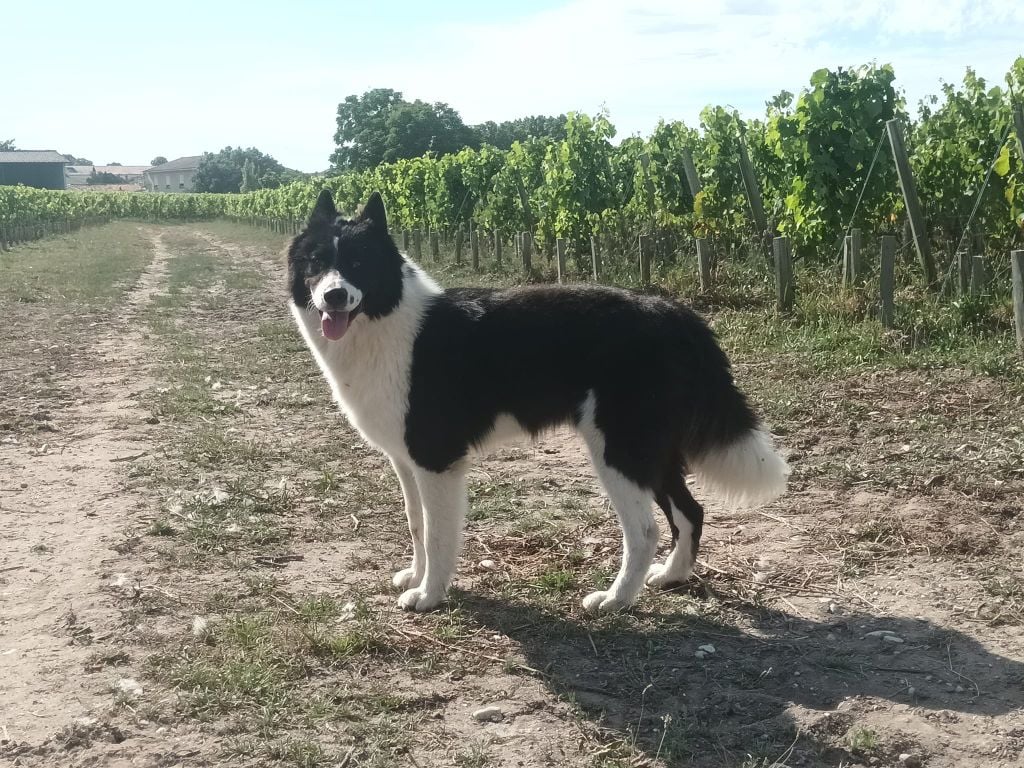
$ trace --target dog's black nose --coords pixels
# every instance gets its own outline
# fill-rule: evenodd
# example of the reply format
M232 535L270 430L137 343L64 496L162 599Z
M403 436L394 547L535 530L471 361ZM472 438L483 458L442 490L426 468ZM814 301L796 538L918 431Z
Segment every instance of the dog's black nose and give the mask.
M346 288L334 288L324 293L324 300L331 308L343 308L347 306L348 302L348 294Z

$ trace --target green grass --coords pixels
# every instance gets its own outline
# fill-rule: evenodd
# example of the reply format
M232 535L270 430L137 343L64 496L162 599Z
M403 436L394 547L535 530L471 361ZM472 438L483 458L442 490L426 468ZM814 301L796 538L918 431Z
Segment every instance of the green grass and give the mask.
M879 747L879 738L877 734L873 729L858 727L851 731L848 737L850 750L855 754L862 755L868 755Z
M198 302L202 309L218 309L231 306L226 297L228 291L256 291L262 284L262 277L252 264L225 259L223 254L214 246L188 229L179 227L167 229L163 237L164 245L175 255L169 264L166 294L157 299L157 306L179 308L191 302Z
M0 253L0 300L40 305L50 309L57 316L73 312L71 305L105 306L121 296L135 283L152 256L152 244L145 228L133 223L117 222L98 227L84 229L72 235L53 237L20 245L11 251Z
M556 570L543 573L534 583L534 588L540 592L547 593L558 596L575 590L577 585L575 572L566 570Z

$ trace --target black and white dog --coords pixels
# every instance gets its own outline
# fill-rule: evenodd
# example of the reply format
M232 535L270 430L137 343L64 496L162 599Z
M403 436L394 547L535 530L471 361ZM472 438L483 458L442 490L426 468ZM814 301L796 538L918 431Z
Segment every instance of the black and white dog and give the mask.
M617 514L623 533L622 565L610 588L586 596L585 608L605 612L631 606L645 584L661 588L690 577L701 535L703 511L687 489L685 474L692 471L707 490L736 505L769 501L785 491L788 468L731 378L729 363L706 324L691 310L667 300L599 286L443 289L398 250L388 234L382 198L375 192L355 219L340 218L329 191L322 191L306 229L293 240L288 251L290 309L343 411L365 439L388 455L401 484L413 545L412 564L394 576L402 608L425 612L442 602L455 570L467 506L466 474L471 457L517 435L534 435L557 425L571 425L583 438L597 474ZM674 546L665 563L652 565L659 539L652 501L666 513Z

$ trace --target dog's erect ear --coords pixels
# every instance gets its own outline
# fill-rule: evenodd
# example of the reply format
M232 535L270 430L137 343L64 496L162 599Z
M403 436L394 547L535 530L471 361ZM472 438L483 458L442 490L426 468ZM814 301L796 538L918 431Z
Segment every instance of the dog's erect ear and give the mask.
M370 196L367 202L363 207L360 213L359 221L368 221L372 223L373 227L383 232L387 233L387 222L384 204L380 193L375 191Z
M333 222L338 215L330 190L325 188L320 192L310 218L310 222L321 221Z

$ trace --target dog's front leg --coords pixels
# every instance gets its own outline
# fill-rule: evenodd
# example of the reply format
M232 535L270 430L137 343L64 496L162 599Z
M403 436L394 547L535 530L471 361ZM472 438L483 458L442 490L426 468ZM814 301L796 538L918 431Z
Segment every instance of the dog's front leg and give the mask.
M461 463L443 473L436 473L415 469L415 477L423 508L425 567L422 580L416 587L407 590L399 597L399 605L406 610L425 611L433 609L444 600L446 591L454 573L461 545L462 531L467 509L467 496L465 482L465 467Z
M413 554L411 566L396 573L393 578L394 586L404 590L413 587L418 587L422 580L425 566L423 519L422 505L414 473L409 465L392 458L392 464L400 483L403 494L406 514L413 545Z

